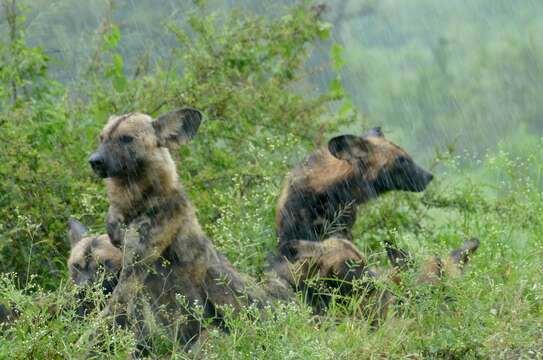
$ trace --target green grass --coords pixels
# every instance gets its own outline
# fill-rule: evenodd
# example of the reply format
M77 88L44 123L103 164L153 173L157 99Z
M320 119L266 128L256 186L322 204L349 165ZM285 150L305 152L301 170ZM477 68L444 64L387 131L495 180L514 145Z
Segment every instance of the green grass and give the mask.
M543 269L541 262L543 251L543 219L541 215L543 196L528 177L522 183L507 181L490 189L465 175L454 174L454 185L439 178L456 171L454 164L444 163L437 172L437 180L424 195L390 194L363 207L355 233L355 241L375 265L386 267L381 241L390 237L413 252L420 259L432 254L444 254L470 236L481 238L481 247L471 261L463 278L446 280L442 286L418 286L413 283L404 290L394 290L401 301L395 308L395 315L375 329L366 319L351 315L347 307L333 305L325 316L316 316L298 299L260 313L254 309L227 319L229 334L212 328L198 346L187 352L179 351L180 345L159 336L152 340L154 355L181 358L200 356L213 359L241 359L264 358L268 359L437 358L536 358L543 353ZM22 314L15 324L4 331L0 339L0 352L8 358L75 358L83 351L74 343L89 330L99 326L107 333L107 345L101 345L109 357L123 358L135 343L130 333L117 329L110 329L95 313L83 320L75 320L71 304L75 300L67 284L52 292L18 290L13 278L6 278L1 285L2 298L13 298ZM242 270L251 272L254 266L250 261L266 256L251 237L239 238L239 234L261 232L263 237L273 237L264 221L236 221L245 210L266 202L269 207L278 189L260 187L240 198L228 193L222 195L230 200L226 209L219 205L217 211L229 214L220 224L204 224L211 236L221 233L216 244ZM36 296L61 305L52 317L34 300ZM482 165L481 172L502 171L501 164L493 159ZM485 190L496 195L485 195Z

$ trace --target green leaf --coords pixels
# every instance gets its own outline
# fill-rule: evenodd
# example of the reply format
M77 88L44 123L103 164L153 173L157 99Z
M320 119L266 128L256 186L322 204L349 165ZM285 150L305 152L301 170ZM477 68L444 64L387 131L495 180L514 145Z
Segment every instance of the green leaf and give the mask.
M117 76L113 78L112 83L114 88L119 92L124 92L127 88L128 83L126 78L123 76Z
M114 74L118 76L124 75L123 74L123 59L121 55L119 54L115 54L112 56L113 62L113 66Z
M330 92L332 97L338 99L343 97L344 95L344 89L340 78L339 76L331 82L329 88L330 88Z
M108 51L112 50L116 48L121 38L121 35L119 27L115 24L111 24L111 27L109 31L105 33L104 38L104 42L102 46L102 50L104 51Z
M320 40L328 40L330 37L331 31L333 27L333 25L331 23L327 22L320 22L318 25L318 35Z
M336 72L340 70L344 66L345 62L345 61L342 56L343 54L344 48L340 45L338 43L334 43L331 47L331 54L332 66L333 68Z

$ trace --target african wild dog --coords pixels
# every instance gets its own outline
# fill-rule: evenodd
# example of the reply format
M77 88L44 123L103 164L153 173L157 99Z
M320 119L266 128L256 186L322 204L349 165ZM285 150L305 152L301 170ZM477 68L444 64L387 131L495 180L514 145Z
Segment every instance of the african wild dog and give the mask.
M444 259L438 256L434 256L427 258L416 272L416 284L430 284L434 285L438 284L443 276L451 278L457 278L461 276L463 268L470 261L470 256L474 254L479 247L480 243L476 237L465 241L461 247L450 252L448 256ZM405 250L399 250L388 243L386 245L387 255L393 266L394 271L388 275L397 284L402 280L396 275L414 266L412 257Z
M276 222L279 239L279 248L281 255L292 258L296 255L291 243L296 240L316 241L335 236L352 240L351 231L357 217L357 206L388 191L397 190L416 192L423 191L433 178L432 174L417 165L405 151L385 138L380 128L374 128L363 136L343 135L331 139L326 147L317 150L300 166L289 175L283 188L276 210Z
M359 312L374 316L373 320L378 320L386 318L390 305L395 302L395 298L387 287L391 284L402 285L402 272L415 267L412 259L407 252L388 247L387 254L391 262L394 266L391 272L368 266L364 256L359 252L352 242L346 239L332 237L319 242L303 240L293 241L291 245L295 251L295 257L290 259L284 257L277 259L273 265L273 269L286 284L295 289L303 292L308 303L312 305L316 312L321 312L326 309L333 296L353 298L359 301L358 308ZM476 238L464 242L463 246L454 250L446 257L433 256L426 259L419 267L414 270L416 284L424 284L435 285L442 283L444 278L456 278L460 277L470 257L479 248L479 242ZM380 283L384 283L382 287L376 286Z
M87 235L88 230L78 221L73 218L69 220L69 233L71 248L70 255L67 263L70 277L74 284L82 289L79 295L82 301L76 310L77 315L83 316L93 309L94 303L83 298L85 287L96 285L97 281L101 280L100 286L104 295L108 295L112 293L117 283L118 276L121 270L122 264L122 254L121 250L112 244L108 235L92 236Z
M86 237L87 230L81 223L74 219L69 219L69 234L71 246L71 250L68 262L67 262L71 280L76 285L82 289L88 285L94 285L98 279L102 280L101 286L104 294L108 294L112 292L116 282L116 278L121 268L121 262L122 254L120 250L112 245L107 235L103 235L98 237ZM20 316L20 311L15 304L10 304L8 300L4 306L4 301L0 301L0 328L4 325L8 325ZM54 316L59 313L59 309L53 299L39 296L34 299L33 303L44 309L49 316ZM81 317L87 314L93 308L94 303L90 301L74 301L75 307L73 308L77 316ZM100 278L101 273L100 268L104 269L104 277ZM82 297L83 293L80 291L77 295Z
M122 253L120 249L112 245L108 235L104 234L99 236L87 236L88 231L85 226L75 219L69 219L69 230L71 249L67 264L71 279L77 286L83 286L94 283L97 279L101 268L111 275L110 282L103 282L103 288L106 293L111 293L116 285L116 279L121 270L122 262Z
M327 308L333 296L339 296L338 301L347 298L360 300L358 308L363 313L376 315L375 320L385 318L389 306L393 301L393 297L387 289L377 287L378 273L367 265L366 259L351 242L345 239L333 237L319 242L303 240L292 241L291 245L295 251L295 257L290 259L283 257L275 258L271 268L284 283L288 286L302 293L307 303L311 305L315 313L323 313Z
M150 116L140 113L131 113L120 116L111 116L100 135L100 145L89 161L95 173L106 180L110 207L108 217L108 229L113 242L122 244L123 264L119 279L104 314L113 314L117 323L131 325L135 331L147 331L146 327L139 328L139 322L151 313L154 320L178 328L173 330L181 341L188 343L197 338L202 324L192 313L189 308L196 304L202 307L203 317L220 322L222 306L229 305L236 310L244 304L264 299L266 295L256 287L251 286L248 278L238 273L224 256L217 251L202 230L195 214L195 210L178 179L176 168L167 147L187 143L196 133L202 120L200 111L184 107L163 115L154 120ZM187 306L182 306L178 295L182 296Z

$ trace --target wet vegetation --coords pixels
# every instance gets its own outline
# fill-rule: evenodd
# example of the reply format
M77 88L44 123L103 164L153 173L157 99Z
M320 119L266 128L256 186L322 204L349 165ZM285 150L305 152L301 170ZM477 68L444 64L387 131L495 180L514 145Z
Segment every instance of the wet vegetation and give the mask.
M451 279L442 286L418 285L406 274L407 287L393 290L399 299L394 316L375 329L369 320L352 315L353 302L339 301L323 316L314 316L300 300L260 312L250 307L242 316L228 317L229 334L211 328L198 346L188 350L165 336L153 337L150 357L238 359L359 358L538 358L543 356L543 193L543 105L540 98L543 88L543 4L527 1L488 0L439 2L413 0L408 7L397 1L330 1L324 6L310 2L210 1L137 2L127 1L105 2L0 0L0 273L0 303L18 314L14 323L0 330L0 358L74 358L86 353L89 332L100 328L103 338L96 355L123 359L134 350L135 340L129 332L109 326L95 311L82 320L76 312L77 290L70 283L66 266L69 250L67 219L76 216L97 234L104 233L107 203L104 185L92 172L86 161L108 116L136 110L155 115L182 105L200 108L207 116L192 144L175 152L179 173L209 237L238 269L258 277L266 265L266 255L277 248L274 219L275 207L284 176L312 150L340 132L362 133L371 126L382 125L386 134L434 172L435 179L423 194L391 193L362 207L354 232L354 242L374 266L388 267L383 242L392 241L407 249L420 260L431 254L443 254L475 235L482 243L462 279ZM105 302L98 289L87 289L87 301Z

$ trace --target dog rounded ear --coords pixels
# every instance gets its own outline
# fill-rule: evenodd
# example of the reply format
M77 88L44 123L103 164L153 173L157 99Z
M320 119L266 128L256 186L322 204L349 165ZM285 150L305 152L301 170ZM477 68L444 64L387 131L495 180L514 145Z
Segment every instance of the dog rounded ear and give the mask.
M83 238L84 238L88 230L83 224L74 218L70 218L68 222L69 228L69 232L70 242L72 247L76 244Z
M363 138L370 137L384 137L384 134L382 130L381 126L380 126L369 129L363 136Z
M158 140L160 146L166 146L174 144L186 144L195 136L202 121L203 117L202 113L199 110L191 108L180 108L167 113L160 116L154 121L152 123L156 133Z
M328 148L331 154L335 157L341 160L346 160L361 159L365 157L369 154L371 145L369 142L359 137L352 135L343 135L331 138L328 144Z

